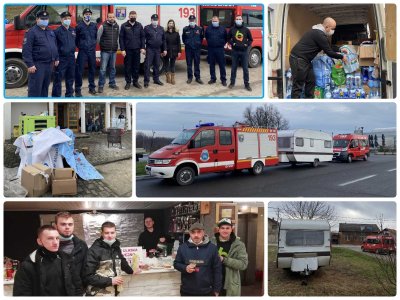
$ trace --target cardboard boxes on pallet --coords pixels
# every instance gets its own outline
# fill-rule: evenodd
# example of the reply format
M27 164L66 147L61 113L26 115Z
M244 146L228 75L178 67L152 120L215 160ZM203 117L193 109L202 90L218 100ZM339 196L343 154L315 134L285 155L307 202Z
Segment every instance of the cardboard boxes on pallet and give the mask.
M21 184L28 192L28 197L39 197L46 193L49 189L51 184L51 168L48 167L42 164L37 163L35 164L26 166L22 169L21 180Z
M55 168L57 169L53 169L52 180L52 196L69 195L76 195L77 193L77 181L76 172L71 168Z

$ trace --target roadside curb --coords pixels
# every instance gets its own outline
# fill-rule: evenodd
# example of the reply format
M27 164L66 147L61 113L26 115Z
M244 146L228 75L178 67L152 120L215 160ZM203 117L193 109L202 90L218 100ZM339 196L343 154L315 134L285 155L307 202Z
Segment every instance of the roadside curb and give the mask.
M125 157L121 157L113 160L103 161L96 163L92 163L93 166L98 166L107 164L111 163L120 162L118 161L128 160L132 159L132 155L129 155Z
M139 175L141 176L136 176L136 180L146 180L151 179L153 178L149 175Z

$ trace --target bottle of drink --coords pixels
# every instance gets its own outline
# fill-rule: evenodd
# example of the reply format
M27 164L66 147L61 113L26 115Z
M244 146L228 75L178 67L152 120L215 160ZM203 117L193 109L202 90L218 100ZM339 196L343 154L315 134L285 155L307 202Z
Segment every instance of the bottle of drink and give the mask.
M286 93L286 99L291 99L292 85L292 75L290 67L286 73L287 82Z
M330 89L330 85L328 83L325 87L325 93L324 98L326 99L330 99L332 98L332 94Z
M356 89L351 89L349 93L349 98L352 99L356 99Z
M353 84L353 76L351 74L347 74L346 77L346 87L349 91L352 88Z
M363 67L361 68L362 74L362 78L363 84L367 84L369 79L368 74L368 67Z
M358 89L361 88L361 75L358 71L356 74L355 72L354 79L354 88Z

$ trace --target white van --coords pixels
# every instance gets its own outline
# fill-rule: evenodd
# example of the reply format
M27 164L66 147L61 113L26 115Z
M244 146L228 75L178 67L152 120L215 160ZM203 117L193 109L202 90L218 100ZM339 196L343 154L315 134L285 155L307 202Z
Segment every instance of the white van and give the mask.
M331 254L331 235L329 222L325 220L281 220L279 227L277 261L277 267L282 268L289 269L293 272L299 272L307 276L320 267L327 266L330 264Z
M298 163L311 163L315 168L322 162L332 161L333 155L333 149L332 136L327 133L319 131L304 129L298 129L294 130L288 130L278 131L278 141L279 163L288 163L295 165Z
M386 99L396 99L396 4L296 4L292 4L268 4L268 28L269 32L268 51L268 92L270 98L285 98L286 82L285 74L289 67L289 56L291 50L305 33L315 25L321 23L325 17L333 17L337 23L335 33L332 37L332 45L344 40L356 44L361 40L367 38L377 41L379 52L379 65L381 84L381 98Z

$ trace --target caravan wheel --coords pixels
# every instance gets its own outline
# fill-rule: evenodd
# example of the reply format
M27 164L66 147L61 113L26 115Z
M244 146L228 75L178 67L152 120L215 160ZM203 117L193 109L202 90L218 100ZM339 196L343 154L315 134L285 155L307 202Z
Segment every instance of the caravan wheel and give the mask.
M314 168L318 167L319 165L319 160L317 159L316 158L312 164Z

